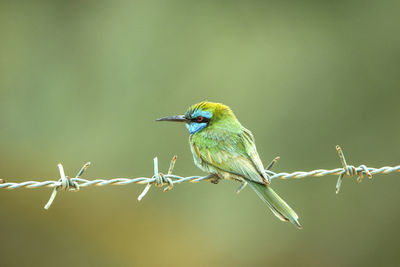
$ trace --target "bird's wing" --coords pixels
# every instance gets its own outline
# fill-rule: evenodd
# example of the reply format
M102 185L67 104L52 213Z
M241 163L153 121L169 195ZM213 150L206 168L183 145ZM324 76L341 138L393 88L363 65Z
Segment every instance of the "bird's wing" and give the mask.
M223 171L234 174L259 183L269 183L254 143L254 139L250 131L246 129L238 133L228 133L214 129L213 131L203 132L202 134L192 138L193 151L203 162Z
M266 173L262 162L256 149L255 140L251 132L243 127L243 133L241 136L242 139L248 155L250 158L253 164L259 175L261 175L263 179L263 181L267 181L267 183L270 183L269 178Z

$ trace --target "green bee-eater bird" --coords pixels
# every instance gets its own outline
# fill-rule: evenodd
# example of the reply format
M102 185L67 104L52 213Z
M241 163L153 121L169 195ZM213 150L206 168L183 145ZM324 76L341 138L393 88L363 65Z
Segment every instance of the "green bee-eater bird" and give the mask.
M293 209L280 198L270 186L269 176L265 172L264 168L256 149L254 137L251 132L242 126L228 106L219 103L207 102L201 102L190 107L184 115L171 116L158 119L158 121L169 121L184 122L190 133L189 141L195 164L204 171L211 174L215 177L212 182L217 183L219 179L230 179L248 183L257 194L268 206L277 217L283 221L289 221L299 228L302 228L298 221L298 216Z

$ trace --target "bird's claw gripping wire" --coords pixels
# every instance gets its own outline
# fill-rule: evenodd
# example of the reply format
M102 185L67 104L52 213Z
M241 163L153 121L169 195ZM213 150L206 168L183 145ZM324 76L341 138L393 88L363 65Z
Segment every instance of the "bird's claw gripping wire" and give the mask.
M337 145L336 148L340 160L342 164L343 170L339 175L338 180L336 186L336 194L338 194L340 190L342 182L343 177L346 175L350 177L357 176L358 176L356 181L361 184L364 174L370 179L372 178L372 175L368 169L365 165L361 165L357 168L351 165L347 165L343 152L339 145Z
M60 174L60 178L55 186L49 199L47 203L44 207L47 211L49 209L55 198L57 194L58 189L64 189L65 191L69 190L70 191L79 191L79 185L76 181L72 181L69 176L65 175L64 169L61 163L59 163L58 166ZM82 167L75 177L75 178L79 178L91 164L92 163L88 162Z
M165 192L169 191L174 187L173 182L171 178L167 177L162 173L158 171L158 159L159 158L155 157L153 163L154 161L154 174L151 182L147 183L146 187L138 197L138 201L142 201L140 200L146 195L150 188L153 183L158 187L162 187L165 183L169 185L162 190ZM171 161L168 172L168 175L171 175L173 171L177 157L178 156L174 156Z

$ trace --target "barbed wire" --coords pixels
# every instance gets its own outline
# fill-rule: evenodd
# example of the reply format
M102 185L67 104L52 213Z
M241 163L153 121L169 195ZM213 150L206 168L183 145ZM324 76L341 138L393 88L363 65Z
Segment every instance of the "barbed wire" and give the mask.
M91 186L122 185L135 184L146 184L145 188L138 197L139 202L148 192L153 184L157 187L168 186L163 189L164 192L171 190L175 184L186 182L198 182L206 180L214 181L213 175L199 176L193 176L183 177L172 174L177 157L173 156L167 174L160 173L158 166L158 159L154 157L154 175L150 178L146 177L132 178L124 178L102 179L88 180L81 177L90 165L90 162L86 163L73 178L66 176L62 164L58 164L60 175L60 179L55 181L28 181L19 183L11 182L7 182L3 179L0 179L0 188L6 189L33 188L48 187L53 188L52 194L44 207L47 211L53 202L59 189L63 189L66 191L79 191L79 188ZM270 179L298 179L308 177L320 177L328 175L339 175L336 187L336 193L339 193L341 187L342 181L345 176L352 177L357 176L357 183L362 181L364 175L371 179L373 174L387 174L395 172L400 172L400 165L393 167L386 166L379 168L373 168L362 165L357 167L347 164L342 149L336 145L337 152L343 168L330 169L332 170L319 169L306 172L304 171L298 171L290 173L283 172L277 173L270 170L278 161L280 157L276 157L266 168L266 172L270 177ZM246 187L247 183L245 181L236 191L237 194Z

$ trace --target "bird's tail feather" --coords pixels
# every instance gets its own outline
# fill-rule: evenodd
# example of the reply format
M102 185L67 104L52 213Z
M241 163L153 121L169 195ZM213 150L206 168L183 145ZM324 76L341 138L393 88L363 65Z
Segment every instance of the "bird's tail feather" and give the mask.
M298 216L294 210L282 199L275 192L270 186L251 181L247 181L251 187L257 194L269 207L272 211L280 220L285 221L289 221L293 224L298 228L301 229L301 225L298 221Z

